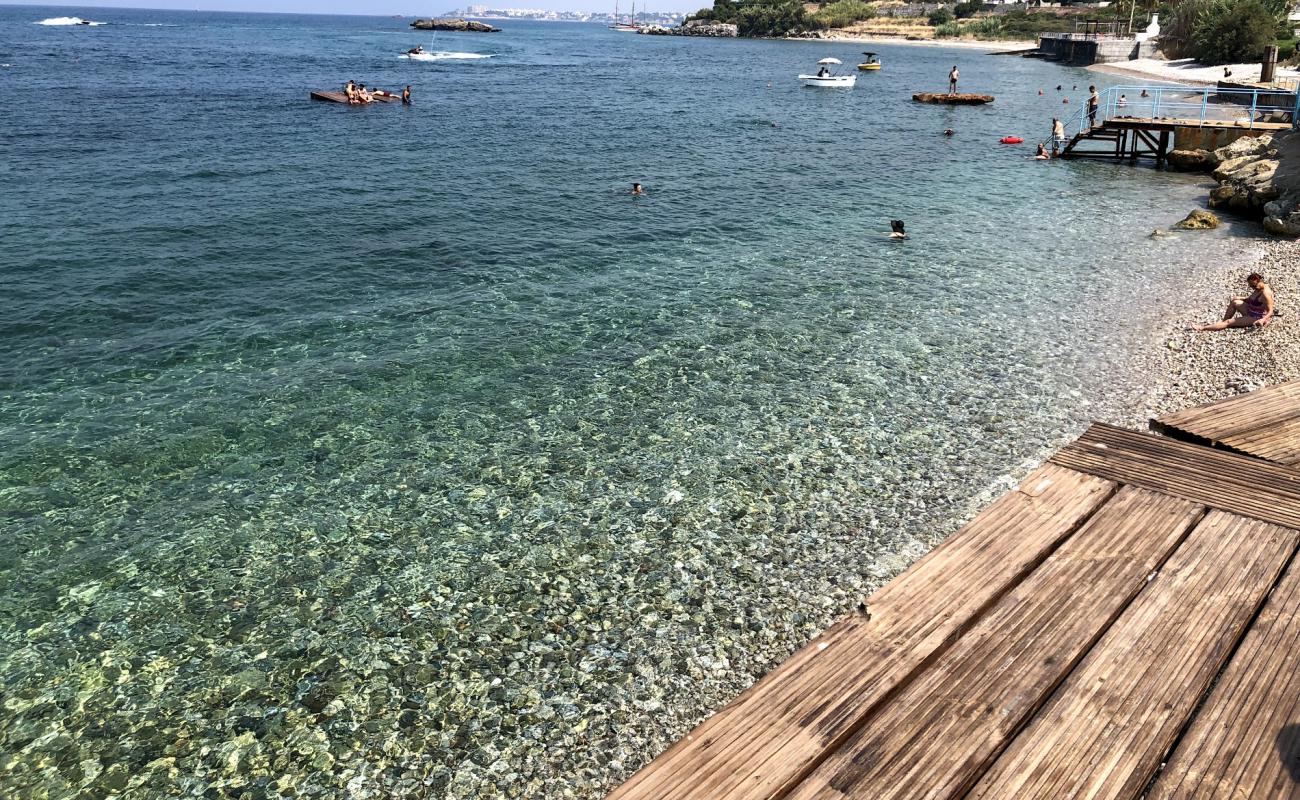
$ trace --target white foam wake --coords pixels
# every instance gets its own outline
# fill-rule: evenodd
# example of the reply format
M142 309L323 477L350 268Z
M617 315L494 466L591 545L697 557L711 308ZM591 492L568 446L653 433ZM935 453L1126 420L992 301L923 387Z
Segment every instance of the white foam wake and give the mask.
M77 17L56 17L42 20L36 23L40 25L55 26L87 25L92 26L99 26L107 24L103 22L87 21Z
M463 52L426 52L424 53L411 53L403 54L403 57L413 60L427 61L450 60L460 60L483 59L491 58L491 54L483 54Z

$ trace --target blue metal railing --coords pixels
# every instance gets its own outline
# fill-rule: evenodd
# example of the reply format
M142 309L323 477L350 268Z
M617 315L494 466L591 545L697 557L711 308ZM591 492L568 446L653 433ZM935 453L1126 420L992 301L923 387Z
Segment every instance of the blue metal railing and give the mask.
M1280 122L1289 124L1294 128L1300 127L1300 91L1293 94L1283 89L1226 89L1177 86L1116 86L1100 91L1095 126L1101 126L1106 120L1128 118L1182 121L1202 125L1208 122L1230 122L1249 129L1262 122ZM1075 135L1092 127L1085 97L1081 106L1065 123L1067 141Z

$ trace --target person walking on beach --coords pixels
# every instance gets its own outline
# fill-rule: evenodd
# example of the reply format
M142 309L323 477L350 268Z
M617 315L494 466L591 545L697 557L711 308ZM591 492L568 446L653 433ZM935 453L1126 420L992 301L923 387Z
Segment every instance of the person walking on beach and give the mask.
M1100 98L1095 84L1089 86L1090 95L1088 99L1088 115L1090 127L1095 127L1096 123L1096 117L1100 102Z
M1191 326L1194 331L1217 331L1229 328L1252 328L1266 326L1272 319L1275 312L1275 299L1271 288L1259 273L1251 273L1247 278L1247 283L1252 291L1248 296L1235 296L1230 299L1222 320L1211 324Z
M960 75L958 68L955 64L950 71L948 78L949 80L949 94L956 94L957 90L958 82Z
M1057 118L1052 118L1052 131L1051 135L1052 143L1052 155L1055 156L1059 154L1060 148L1064 146L1066 142L1066 137L1063 123Z

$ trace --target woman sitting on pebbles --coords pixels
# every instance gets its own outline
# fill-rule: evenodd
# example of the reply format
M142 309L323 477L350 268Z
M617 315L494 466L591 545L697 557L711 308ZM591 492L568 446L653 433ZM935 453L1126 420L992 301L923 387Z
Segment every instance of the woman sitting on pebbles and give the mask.
M1263 327L1272 320L1275 310L1275 299L1271 288L1259 273L1251 273L1247 278L1247 283L1253 292L1247 296L1235 296L1231 298L1222 320L1211 324L1191 326L1195 331L1215 331L1230 328Z

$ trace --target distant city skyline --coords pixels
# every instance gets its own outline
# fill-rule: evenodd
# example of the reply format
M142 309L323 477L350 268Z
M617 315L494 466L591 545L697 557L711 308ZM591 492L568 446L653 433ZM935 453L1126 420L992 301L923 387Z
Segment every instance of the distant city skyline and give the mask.
M288 13L423 17L435 16L470 5L463 0L379 0L373 2L359 2L355 0L208 0L125 0L121 2L102 0L91 5L55 4L22 0L0 3L11 7L34 6L57 8L75 16L79 10L88 12L96 8L146 9L190 11ZM523 7L553 11L569 11L593 13L610 13L615 9L613 0L522 0L516 3L498 2L474 4L497 8ZM712 5L711 0L644 0L650 12L693 12ZM628 13L632 0L617 0L620 14ZM432 8L418 9L415 5L432 5ZM643 2L637 2L639 10Z

